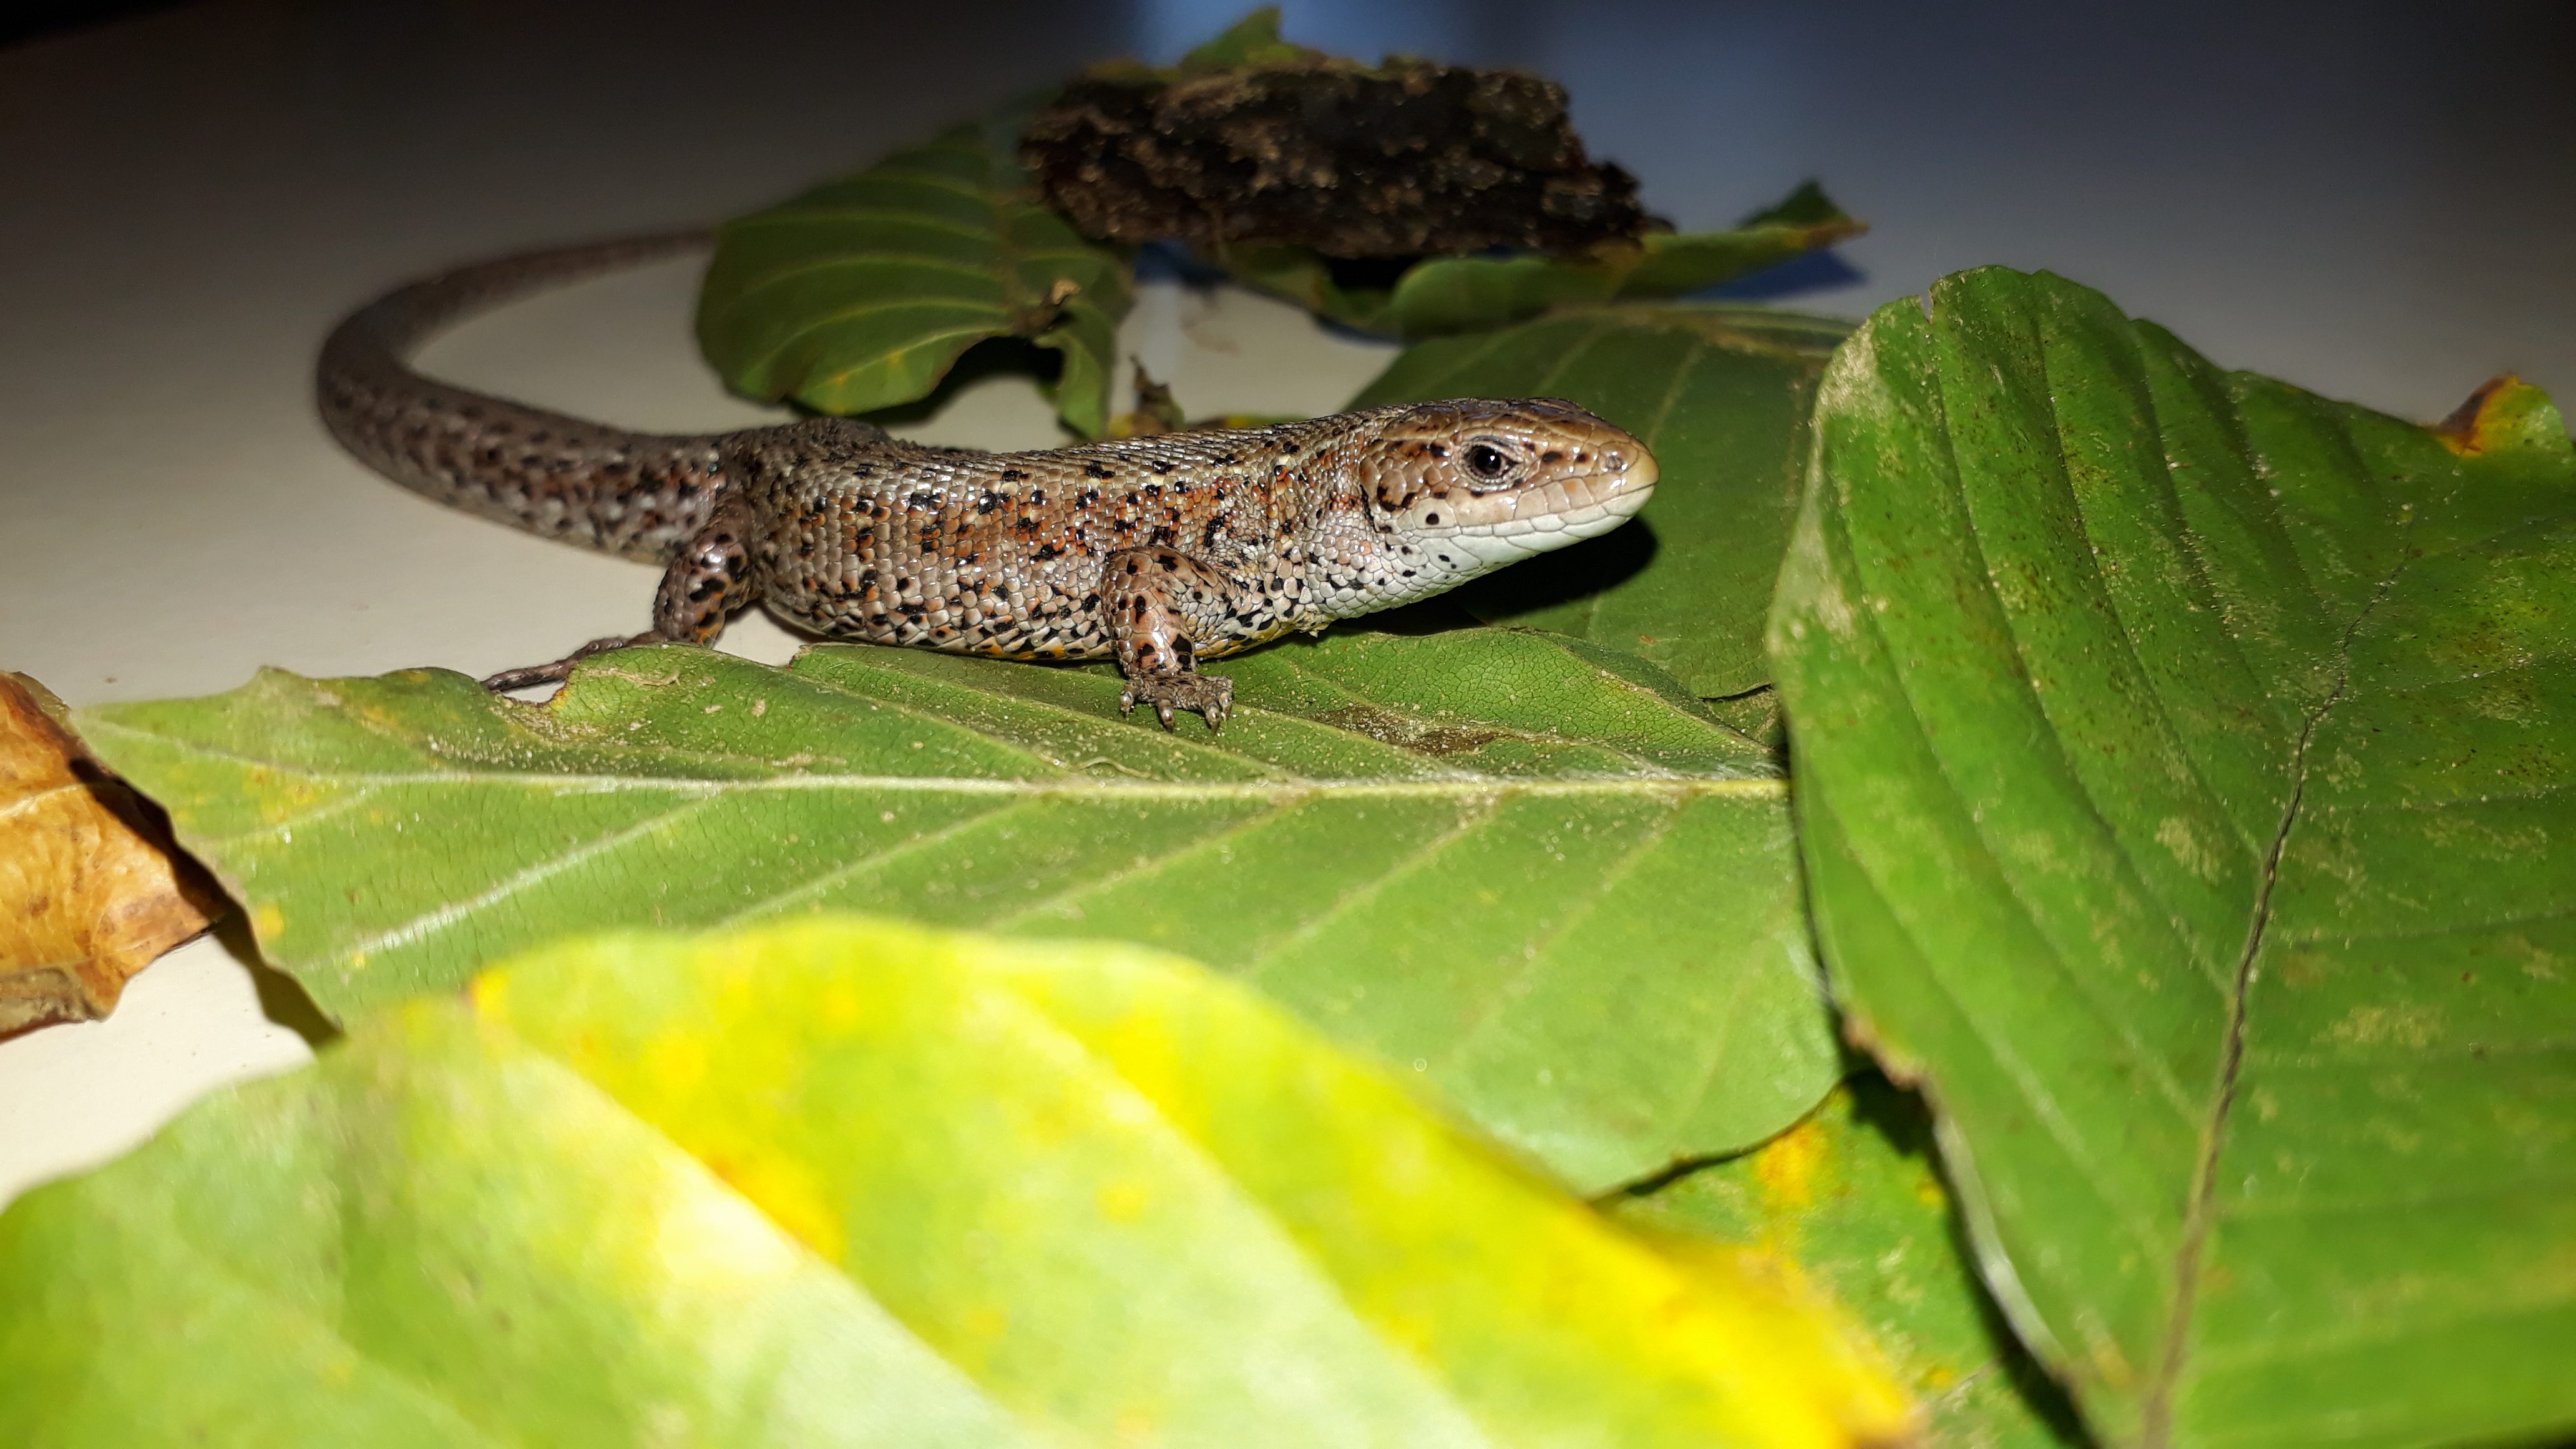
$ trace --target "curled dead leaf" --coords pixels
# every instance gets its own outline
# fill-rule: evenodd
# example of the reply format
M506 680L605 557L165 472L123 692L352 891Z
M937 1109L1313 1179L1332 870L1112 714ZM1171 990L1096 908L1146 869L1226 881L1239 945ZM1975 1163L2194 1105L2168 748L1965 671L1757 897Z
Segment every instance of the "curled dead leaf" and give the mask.
M97 763L58 719L62 707L43 686L21 675L0 673L0 1036L58 1022L101 1018L113 1008L126 981L165 951L205 930L222 909L222 896L198 866L176 851L154 809Z

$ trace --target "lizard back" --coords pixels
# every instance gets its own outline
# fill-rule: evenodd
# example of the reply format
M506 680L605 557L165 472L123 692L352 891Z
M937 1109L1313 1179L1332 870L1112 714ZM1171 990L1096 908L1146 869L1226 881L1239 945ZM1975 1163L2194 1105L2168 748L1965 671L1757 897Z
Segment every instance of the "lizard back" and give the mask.
M1210 658L1351 612L1362 594L1380 595L1379 608L1432 591L1443 568L1429 555L1416 567L1391 548L1384 569L1347 443L1394 409L1250 429L1194 431L1010 455L921 446L842 420L820 419L742 437L724 447L727 470L760 520L751 549L771 608L818 632L879 642L1021 658L1099 658L1112 652L1112 623L1100 609L1104 570L1112 556L1138 552L1137 567L1208 572L1227 580L1228 608L1205 615L1194 642Z

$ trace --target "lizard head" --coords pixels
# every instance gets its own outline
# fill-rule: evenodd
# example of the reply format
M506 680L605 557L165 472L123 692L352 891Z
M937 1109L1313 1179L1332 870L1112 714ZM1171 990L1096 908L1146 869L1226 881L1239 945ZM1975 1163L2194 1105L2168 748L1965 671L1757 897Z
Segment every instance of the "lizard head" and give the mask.
M1658 476L1656 461L1640 441L1583 409L1554 399L1442 401L1388 410L1362 478L1365 505L1382 531L1421 560L1425 573L1456 580L1604 533L1636 514L1650 496Z

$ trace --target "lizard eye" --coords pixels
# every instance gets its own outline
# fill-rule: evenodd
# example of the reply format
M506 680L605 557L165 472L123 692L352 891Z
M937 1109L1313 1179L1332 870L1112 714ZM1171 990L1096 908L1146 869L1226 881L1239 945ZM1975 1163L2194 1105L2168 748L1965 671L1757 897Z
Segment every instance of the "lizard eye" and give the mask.
M1468 470L1477 477L1489 481L1501 478L1507 469L1510 460L1501 450L1487 443L1477 443L1466 449L1464 463Z

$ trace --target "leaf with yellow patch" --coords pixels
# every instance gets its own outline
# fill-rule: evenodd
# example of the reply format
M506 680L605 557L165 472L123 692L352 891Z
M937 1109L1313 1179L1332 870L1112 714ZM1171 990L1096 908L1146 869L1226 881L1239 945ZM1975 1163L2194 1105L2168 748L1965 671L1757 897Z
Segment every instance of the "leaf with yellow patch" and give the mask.
M1866 1072L1835 1091L1808 1119L1751 1153L1701 1168L1618 1202L1615 1215L1635 1226L1698 1235L1734 1246L1747 1272L1761 1265L1840 1305L1870 1336L1927 1412L1927 1440L1954 1449L2052 1449L2089 1443L2065 1396L2018 1343L1972 1267L1933 1149L1931 1123L1919 1099Z
M62 1021L94 1019L111 1011L127 980L162 953L203 931L222 908L221 895L169 841L166 824L126 786L98 766L59 719L63 709L42 686L24 676L0 673L0 1035Z
M124 1163L32 1193L0 1218L1 1439L69 1445L254 1437L259 1443L1208 1444L1849 1446L1905 1440L1913 1414L1868 1350L1790 1285L1717 1256L1660 1251L1430 1111L1415 1092L1332 1048L1258 997L1180 960L1114 944L1037 944L832 918L722 937L610 936L551 948L481 978L467 996L426 999L362 1022L312 1069L204 1104Z

